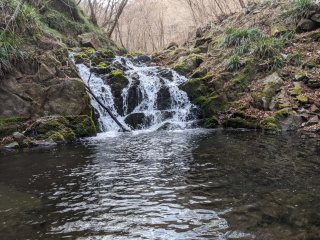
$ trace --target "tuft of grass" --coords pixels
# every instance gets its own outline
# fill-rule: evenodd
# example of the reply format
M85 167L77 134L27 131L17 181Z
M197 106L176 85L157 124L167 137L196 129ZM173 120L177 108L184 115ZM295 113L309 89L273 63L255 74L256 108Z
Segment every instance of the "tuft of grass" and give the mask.
M225 63L226 67L227 70L232 71L239 70L241 66L240 57L238 54L233 54L235 55L230 56L226 61Z
M279 51L285 47L285 41L282 39L266 37L262 37L256 44L255 48L254 49L254 54L256 57L265 59L268 58L278 55Z
M284 62L283 58L279 56L275 56L271 61L271 70L275 71L284 67Z
M220 45L224 47L228 47L239 46L252 41L256 41L262 37L262 36L261 32L257 29L253 28L254 29L246 29L248 28L237 29L231 28L226 31L224 36Z
M314 0L293 0L293 5L294 9L298 11L302 11L304 12L309 10L313 7L315 3Z
M20 48L21 44L21 39L17 38L17 36L9 33L5 33L7 34L0 35L0 77L4 76L8 72L12 71L13 67L14 64L19 61L24 60L28 57L27 53Z

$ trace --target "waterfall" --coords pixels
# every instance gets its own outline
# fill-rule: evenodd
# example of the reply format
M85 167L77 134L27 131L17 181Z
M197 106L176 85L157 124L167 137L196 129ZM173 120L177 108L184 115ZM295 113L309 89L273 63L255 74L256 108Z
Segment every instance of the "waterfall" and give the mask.
M92 91L100 100L104 105L108 107L121 123L129 129L146 129L150 130L167 129L182 129L194 127L195 121L195 106L190 102L186 93L178 88L187 80L187 78L170 69L156 66L148 66L137 58L116 57L111 64L117 69L120 69L127 80L127 84L121 90L121 94L115 94L112 83L108 82L108 74L92 74L88 84L90 73L90 68L83 64L77 64L78 71L85 84L89 86ZM105 132L112 131L119 131L119 126L115 123L104 109L92 98L92 105L95 110L101 130Z

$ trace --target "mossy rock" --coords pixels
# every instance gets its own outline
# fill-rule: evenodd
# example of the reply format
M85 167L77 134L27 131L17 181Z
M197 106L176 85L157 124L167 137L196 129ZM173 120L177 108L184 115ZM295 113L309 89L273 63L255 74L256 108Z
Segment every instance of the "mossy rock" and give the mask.
M200 107L199 112L202 117L207 118L211 117L212 116L221 111L223 111L227 110L228 106L228 102L226 96L223 94L216 94L218 95L208 96L200 96L192 102Z
M204 77L192 79L183 84L180 88L187 93L191 101L193 101L197 99L198 97L206 95L210 93L211 91L209 87L207 86L206 82L212 79L212 74L208 74L204 76Z
M192 54L186 57L181 57L176 65L174 65L173 69L179 73L185 75L186 75L192 72L200 66L203 61L202 57L199 57L201 56L194 54Z
M299 95L295 98L300 102L298 103L305 104L309 102L309 101L308 97L306 95L302 94Z
M212 128L216 128L220 125L219 121L216 117L212 116L214 117L207 118L202 121L200 125L205 128L209 128L208 129Z
M75 63L77 64L84 63L89 57L87 53L81 52L79 53L78 53L74 55Z
M65 140L63 135L59 132L53 132L47 139L47 140L51 140L55 142L64 142Z
M30 119L27 117L12 116L10 117L0 118L0 137L3 137L8 136L19 130L22 124Z
M276 131L280 131L281 129L279 122L279 121L276 117L270 116L272 117L268 117L261 122L261 125L264 130Z
M95 125L93 121L89 116L85 115L81 115L79 116L67 116L66 118L69 122L67 126L72 130L77 138L94 136L97 132ZM72 138L73 136L71 132L68 132L70 133L64 136L67 137Z
M114 58L115 56L114 52L111 50L108 49L104 50L100 50L99 53L103 56L101 57L108 58Z
M236 118L231 118L226 120L223 122L223 126L227 128L238 128L255 129L260 128L258 123L254 121L249 120L239 117L234 117Z
M141 52L129 52L131 53L127 53L125 56L129 58L139 57L140 56L144 56L145 54Z
M113 70L110 75L110 81L114 90L121 90L127 86L129 82L127 78L126 78L121 70L117 69L118 70Z
M288 108L284 108L280 110L275 113L275 118L277 119L281 119L289 116L290 114L290 112Z
M96 128L92 119L92 118L86 115L81 115L79 116L52 116L39 119L34 123L32 127L25 132L26 135L41 140L50 139L48 140L71 142L75 140L76 138L94 136L96 133Z

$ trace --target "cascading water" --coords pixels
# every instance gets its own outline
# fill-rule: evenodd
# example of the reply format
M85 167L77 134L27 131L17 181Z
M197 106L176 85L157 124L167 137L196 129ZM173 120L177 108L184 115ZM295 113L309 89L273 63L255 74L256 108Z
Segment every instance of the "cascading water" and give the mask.
M112 61L112 66L122 70L124 75L127 80L127 84L121 89L121 94L115 94L113 83L108 82L109 74L92 74L89 83L88 81L90 74L90 68L83 64L77 64L78 71L82 79L90 88L95 95L117 118L121 123L129 129L146 129L150 130L167 129L184 129L194 126L195 120L195 106L191 104L186 93L178 88L183 83L188 80L171 69L152 66L148 66L137 58L131 58L117 57ZM92 98L92 104L97 114L101 130L105 132L110 131L120 131L119 126L114 122L106 111L100 106L96 100Z

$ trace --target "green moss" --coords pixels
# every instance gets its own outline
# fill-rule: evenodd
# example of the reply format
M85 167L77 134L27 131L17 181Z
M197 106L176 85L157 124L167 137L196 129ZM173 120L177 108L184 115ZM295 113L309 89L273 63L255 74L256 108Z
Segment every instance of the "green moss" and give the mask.
M205 119L202 126L205 128L215 128L219 126L219 122L217 118L213 116L214 117L212 117Z
M279 122L277 118L275 117L269 117L265 119L261 122L261 124L263 129L273 131L280 131L281 129L280 125L279 127Z
M64 142L65 140L63 135L59 132L54 132L46 139L51 140L55 142Z
M292 96L297 96L301 94L302 92L302 87L300 83L295 83L294 87L289 91Z
M300 103L305 104L303 103L308 103L309 100L307 96L303 94L301 94L296 97L296 98Z
M195 100L200 97L201 97L210 93L210 91L209 87L206 86L206 82L212 79L212 74L210 73L200 78L196 78L188 81L184 84L181 87L181 89L185 91L188 95L191 100L191 101L200 102L201 99Z
M115 56L115 55L112 50L106 49L108 50L102 50L98 52L101 53L103 57L108 58L114 58Z
M187 73L189 72L188 67L185 62L179 61L181 62L179 62L175 65L174 65L173 69L177 72L183 74Z
M280 110L275 113L276 120L277 119L279 119L289 116L290 112L288 108L284 108Z
M4 137L12 134L17 131L19 131L21 124L29 120L30 119L26 117L12 116L10 117L4 118L0 118L0 137Z
M144 53L140 52L131 52L127 54L126 53L126 57L130 57L128 58L132 57L130 58L146 55Z
M75 54L74 59L75 57L75 61L78 65L78 63L82 63L87 59L89 58L88 54L84 52L80 52L80 53Z
M202 57L199 57L201 56L194 54L192 54L185 58L181 58L178 62L178 63L173 66L173 69L179 73L185 75L190 73L200 66L203 61Z
M97 68L103 69L107 68L110 64L111 63L105 62L100 62L97 66Z
M74 133L76 137L87 137L96 135L96 129L95 125L91 117L84 115L80 115L82 116L67 116L66 119L68 119L69 122L68 127L71 128ZM72 132L71 135L72 137Z

